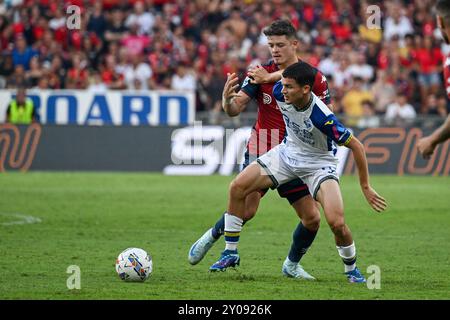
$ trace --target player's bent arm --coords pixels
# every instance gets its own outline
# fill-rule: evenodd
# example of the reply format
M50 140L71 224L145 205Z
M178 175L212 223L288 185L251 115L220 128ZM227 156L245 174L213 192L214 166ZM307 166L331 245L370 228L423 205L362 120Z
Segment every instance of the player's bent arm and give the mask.
M370 187L369 178L369 174L367 160L364 147L363 145L356 137L352 136L348 143L344 145L350 149L351 149L358 171L360 185L362 189L366 189Z
M443 125L434 131L431 135L421 138L417 143L417 147L420 153L425 159L429 159L433 153L438 144L442 143L450 137L450 115L449 115Z
M352 150L355 162L358 169L360 184L362 191L367 201L370 205L375 211L380 212L386 209L387 203L385 199L381 196L370 186L369 177L368 166L364 148L362 144L358 139L354 137L350 137L350 139L345 145Z
M280 80L282 75L283 70L278 70L274 72L269 73L265 68L258 66L248 70L248 75L250 78L250 82L254 84L274 83Z
M260 78L256 77L255 78L253 82L258 84L267 83L274 83L280 80L281 80L283 70L280 70L270 73L266 71L266 72L263 77ZM266 69L260 68L264 70Z
M268 74L266 79L266 83L274 83L280 80L281 80L283 70L278 70L278 71L271 73Z
M222 106L225 112L231 117L233 117L239 115L245 108L251 99L244 91L240 90L234 97L226 99L224 97L222 101Z
M443 142L450 138L450 115L449 115L443 125L441 126L432 133L430 137L431 139L432 146L434 147L438 144Z

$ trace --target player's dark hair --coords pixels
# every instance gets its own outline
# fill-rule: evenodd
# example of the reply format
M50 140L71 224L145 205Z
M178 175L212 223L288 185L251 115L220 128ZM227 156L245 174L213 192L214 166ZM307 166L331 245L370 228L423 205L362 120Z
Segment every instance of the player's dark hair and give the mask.
M301 86L310 85L311 91L315 80L316 73L312 66L305 62L301 61L291 65L284 70L282 74L283 78L289 78L293 79Z
M271 24L265 28L264 28L263 32L265 36L281 36L285 35L288 38L296 38L296 31L294 27L289 20L276 20Z
M438 0L435 7L437 15L441 16L444 20L449 21L450 19L450 1L448 0Z

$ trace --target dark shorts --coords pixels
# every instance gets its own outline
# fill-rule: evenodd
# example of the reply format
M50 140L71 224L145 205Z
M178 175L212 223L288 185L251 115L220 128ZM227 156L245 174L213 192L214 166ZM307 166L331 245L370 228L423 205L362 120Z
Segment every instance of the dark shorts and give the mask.
M287 199L291 205L298 200L310 194L309 190L307 186L299 177L288 182L278 186L277 190L280 196ZM244 156L244 161L242 169L243 170L251 163L257 159L257 155L251 155L247 149ZM262 190L258 191L261 195L263 197L269 189L269 188Z

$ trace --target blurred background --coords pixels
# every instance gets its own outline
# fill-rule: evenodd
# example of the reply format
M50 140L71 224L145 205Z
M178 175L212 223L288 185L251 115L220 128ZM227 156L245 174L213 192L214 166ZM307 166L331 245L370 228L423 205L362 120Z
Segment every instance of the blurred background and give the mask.
M444 43L437 28L433 9L434 1L426 0L405 1L283 0L266 1L252 0L239 1L235 0L84 0L60 1L38 0L7 0L0 3L0 89L12 89L22 86L36 90L75 89L103 93L109 90L172 90L193 92L195 96L195 118L206 124L227 124L231 121L221 110L221 94L227 72L237 72L242 80L249 65L264 62L271 57L261 30L275 19L286 18L292 21L298 31L300 58L319 68L327 77L335 110L347 125L360 128L387 126L434 126L444 120L449 110L442 74L443 60L450 50ZM69 17L66 11L69 4L80 7L80 29L71 29L66 27ZM366 12L369 5L377 5L381 10L381 28L369 29L366 23L372 12ZM238 119L233 119L232 125L251 125L255 119L256 106L252 104Z

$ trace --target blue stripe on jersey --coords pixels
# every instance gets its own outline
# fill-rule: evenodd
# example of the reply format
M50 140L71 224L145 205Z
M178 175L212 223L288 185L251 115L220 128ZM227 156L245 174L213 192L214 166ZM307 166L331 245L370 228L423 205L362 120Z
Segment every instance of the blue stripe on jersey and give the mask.
M277 101L284 102L284 97L282 93L281 92L283 88L281 81L277 81L279 82L276 82L273 88L273 95Z
M324 124L326 121L327 117L323 111L315 104L311 113L310 118L314 126L316 127L327 136L327 147L328 151L332 151L332 141L330 137L327 132L324 132Z
M339 121L333 113L331 112L327 115L323 112L317 104L315 104L311 113L310 118L314 125L316 127L328 137L327 142L329 151L333 150L332 149L332 145L330 139L335 142L339 145L344 145L350 137L351 135L350 131L342 124Z

